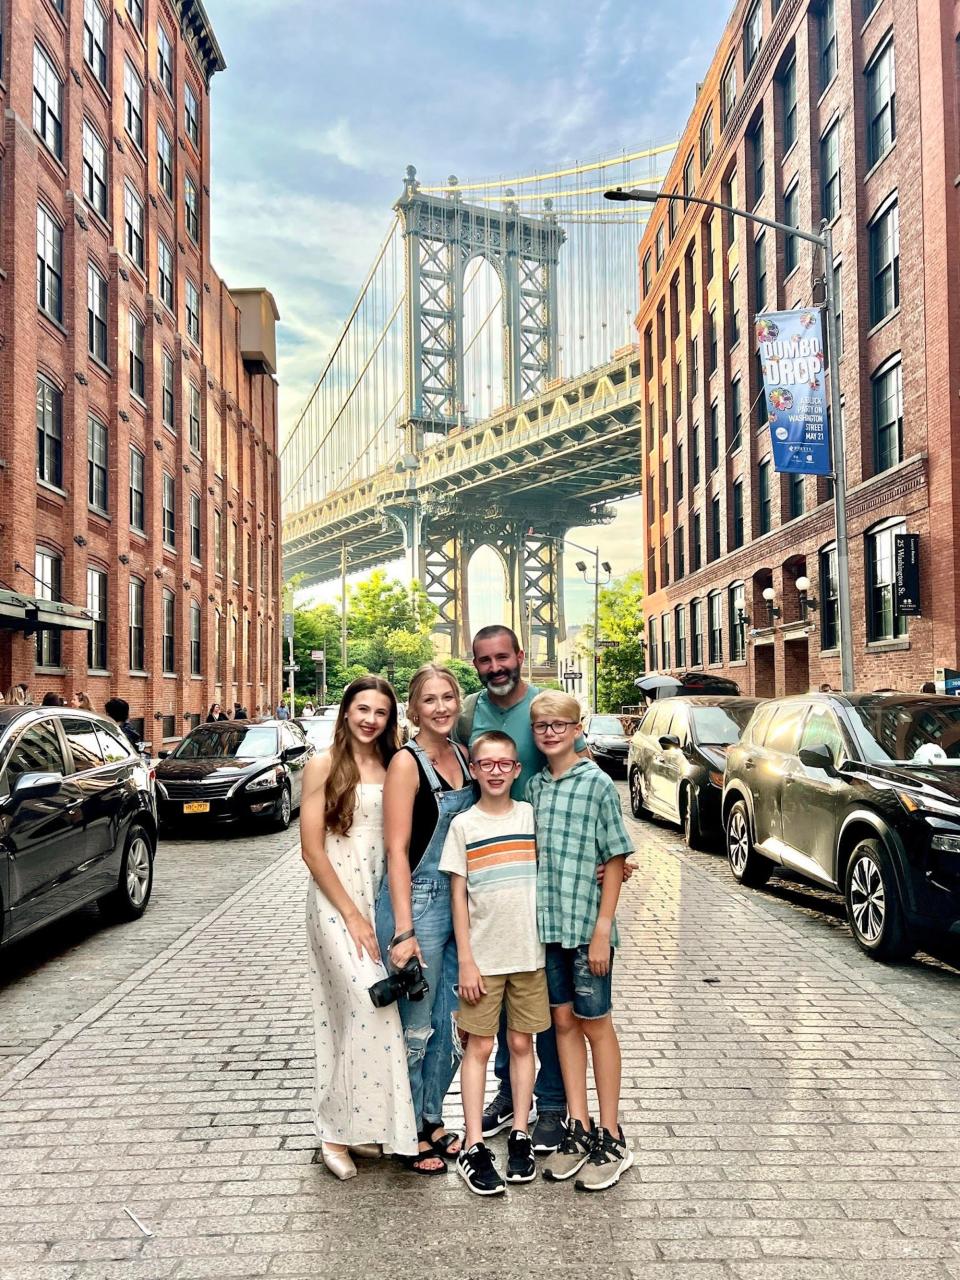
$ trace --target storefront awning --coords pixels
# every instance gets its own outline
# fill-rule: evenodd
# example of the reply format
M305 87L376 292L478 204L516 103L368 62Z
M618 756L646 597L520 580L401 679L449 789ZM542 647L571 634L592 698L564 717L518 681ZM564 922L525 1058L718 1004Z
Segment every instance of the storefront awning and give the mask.
M23 593L0 589L0 629L10 629L22 631L29 634L39 630L64 630L69 629L91 631L94 625L93 617L88 610L74 604L37 598Z

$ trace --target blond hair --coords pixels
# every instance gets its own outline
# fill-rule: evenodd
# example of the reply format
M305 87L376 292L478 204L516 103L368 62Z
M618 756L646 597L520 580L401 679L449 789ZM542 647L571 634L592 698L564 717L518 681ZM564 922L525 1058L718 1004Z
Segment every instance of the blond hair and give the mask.
M583 717L580 705L574 697L561 691L547 690L537 695L531 703L530 708L531 721L535 721L545 715L556 715L573 722L579 723Z

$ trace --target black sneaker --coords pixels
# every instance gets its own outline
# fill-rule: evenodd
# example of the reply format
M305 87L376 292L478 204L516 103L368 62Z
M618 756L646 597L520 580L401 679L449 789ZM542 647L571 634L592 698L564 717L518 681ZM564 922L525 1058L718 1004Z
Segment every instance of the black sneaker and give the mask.
M512 1099L499 1092L484 1110L482 1118L482 1135L485 1140L492 1137L509 1128L514 1118L514 1109Z
M593 1148L579 1178L575 1181L575 1189L581 1191L600 1191L617 1184L621 1175L633 1165L633 1154L626 1141L621 1127L615 1135L601 1127L596 1127Z
M566 1117L563 1111L545 1110L539 1113L532 1135L534 1153L541 1154L548 1154L558 1150L566 1134Z
M505 1183L494 1168L494 1158L485 1144L481 1142L460 1153L456 1163L457 1170L471 1191L482 1196L490 1196L504 1193Z
M536 1162L534 1156L533 1144L528 1133L515 1129L510 1132L507 1140L508 1160L506 1180L511 1183L524 1183L534 1181L536 1174Z

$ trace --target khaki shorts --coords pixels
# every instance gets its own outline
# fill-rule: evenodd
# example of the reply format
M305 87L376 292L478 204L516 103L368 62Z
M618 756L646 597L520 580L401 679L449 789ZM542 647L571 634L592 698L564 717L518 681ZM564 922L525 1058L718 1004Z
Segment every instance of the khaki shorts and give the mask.
M498 1035L501 1011L505 1002L508 1028L517 1032L533 1034L547 1030L552 1025L545 969L482 977L487 994L477 1003L472 1005L460 999L457 1017L458 1026L462 1031L484 1037Z

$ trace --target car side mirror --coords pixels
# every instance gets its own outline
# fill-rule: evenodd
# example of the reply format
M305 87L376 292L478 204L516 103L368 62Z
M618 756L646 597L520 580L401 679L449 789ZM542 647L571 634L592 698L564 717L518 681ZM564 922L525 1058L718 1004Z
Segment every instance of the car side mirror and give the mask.
M676 735L661 735L658 740L661 748L665 750L670 748L681 747L680 738Z
M282 761L289 761L297 759L304 755L308 749L306 745L297 745L283 749L281 756Z
M14 782L10 796L10 805L14 808L25 801L51 798L59 792L63 783L63 775L59 772L29 772L20 775Z
M168 758L170 753L166 750L161 750L158 754L158 759L162 760Z
M807 748L801 748L798 759L805 767L822 770L832 775L837 772L832 752L825 744L817 747Z

